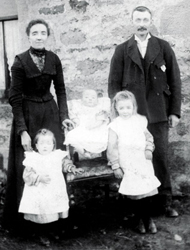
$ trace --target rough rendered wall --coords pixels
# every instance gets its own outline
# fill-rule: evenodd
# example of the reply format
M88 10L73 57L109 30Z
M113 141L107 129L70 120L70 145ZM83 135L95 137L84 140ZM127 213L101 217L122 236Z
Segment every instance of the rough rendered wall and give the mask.
M80 97L82 89L88 87L93 87L97 89L105 95L107 95L107 81L109 70L110 61L116 45L123 42L131 36L132 32L132 28L130 22L130 14L133 8L139 5L146 5L152 10L154 17L154 24L152 31L154 34L169 41L175 52L180 66L183 84L182 88L183 94L182 117L181 122L176 129L172 129L170 135L169 162L171 169L174 191L175 194L186 192L190 184L190 152L189 154L190 143L189 139L190 133L190 103L190 52L190 28L189 30L190 16L189 14L190 4L189 0L88 0L84 1L72 0L17 0L17 6L19 19L21 42L22 46L21 51L27 49L29 45L25 32L26 23L35 18L43 18L50 24L51 30L51 36L49 37L48 48L57 53L61 60L63 66L68 99L76 98Z
M0 0L0 7L1 5L0 12L0 16L1 18L4 17L17 15L17 7L15 1L16 0Z

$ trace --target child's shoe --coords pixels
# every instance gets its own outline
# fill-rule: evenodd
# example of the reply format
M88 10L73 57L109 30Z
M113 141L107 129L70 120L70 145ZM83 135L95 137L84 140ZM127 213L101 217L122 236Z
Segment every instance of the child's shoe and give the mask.
M146 232L146 230L144 224L142 220L140 220L138 224L135 229L136 229L137 232L141 234L145 234Z
M148 226L148 231L152 234L156 234L157 232L157 228L155 224L151 218L150 218Z
M168 205L165 209L165 213L167 217L178 217L179 215L177 211L169 206Z
M40 236L39 239L40 244L43 246L50 247L50 241L47 237L43 236Z

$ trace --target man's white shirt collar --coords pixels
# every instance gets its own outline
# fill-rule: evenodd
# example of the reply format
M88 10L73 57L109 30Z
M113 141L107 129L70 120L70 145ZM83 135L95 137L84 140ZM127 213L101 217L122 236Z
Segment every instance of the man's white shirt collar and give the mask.
M137 45L142 56L144 59L144 57L146 53L148 42L148 41L151 37L151 36L148 32L146 39L143 41L140 40L136 34L135 37L136 42L137 40Z

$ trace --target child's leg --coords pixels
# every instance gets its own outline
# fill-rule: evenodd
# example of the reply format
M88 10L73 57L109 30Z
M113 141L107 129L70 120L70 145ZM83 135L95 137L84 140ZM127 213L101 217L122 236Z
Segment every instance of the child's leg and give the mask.
M144 226L143 219L142 203L142 199L133 200L132 198L131 204L133 212L134 212L133 225L132 225L134 229L140 233L144 234L145 232L146 234L145 224Z
M157 230L156 226L151 217L151 197L145 197L140 200L140 205L142 210L141 211L141 215L143 223L144 223L145 229L151 233L156 233L157 231Z
M148 231L152 233L156 233L157 231L156 225L154 223L150 215L151 213L151 197L147 197L136 200L132 200L132 204L134 213L135 215L134 222L134 226L138 232L142 233L146 233L146 231Z
M48 237L49 229L49 225L47 224L41 224L35 223L35 233L40 242L43 246L45 246L49 247L50 245L50 241Z

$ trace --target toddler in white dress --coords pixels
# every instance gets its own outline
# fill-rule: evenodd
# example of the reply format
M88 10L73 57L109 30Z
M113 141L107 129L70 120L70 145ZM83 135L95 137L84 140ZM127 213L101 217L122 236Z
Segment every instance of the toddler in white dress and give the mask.
M68 153L59 149L56 151L56 143L55 138L53 134L50 130L44 129L38 130L38 132L34 140L34 143L37 151L25 152L25 158L23 164L25 167L23 174L23 178L25 183L24 189L19 208L19 212L24 214L24 219L40 224L44 224L53 222L58 220L62 218L63 219L68 217L69 205L69 200L67 192L65 180L62 172L71 172L74 174L81 174L83 170L74 166L72 162L68 157Z
M108 136L109 110L103 108L98 98L96 90L88 89L83 91L82 98L72 110L69 114L70 118L73 122L75 124L75 128L69 131L66 135L64 144L73 146L80 156L88 159L93 158L93 155L97 156L102 152L106 150L107 146ZM110 100L109 103L110 105Z
M141 233L145 233L148 229L152 234L157 232L156 226L150 216L150 197L158 193L157 187L161 184L154 174L154 171L152 163L152 152L154 148L153 138L147 129L147 121L146 117L137 114L137 104L134 95L128 91L122 91L117 93L113 100L112 109L113 120L109 125L109 134L107 156L115 175L115 177L121 179L119 190L119 192L133 200L137 222L138 222L137 227Z

